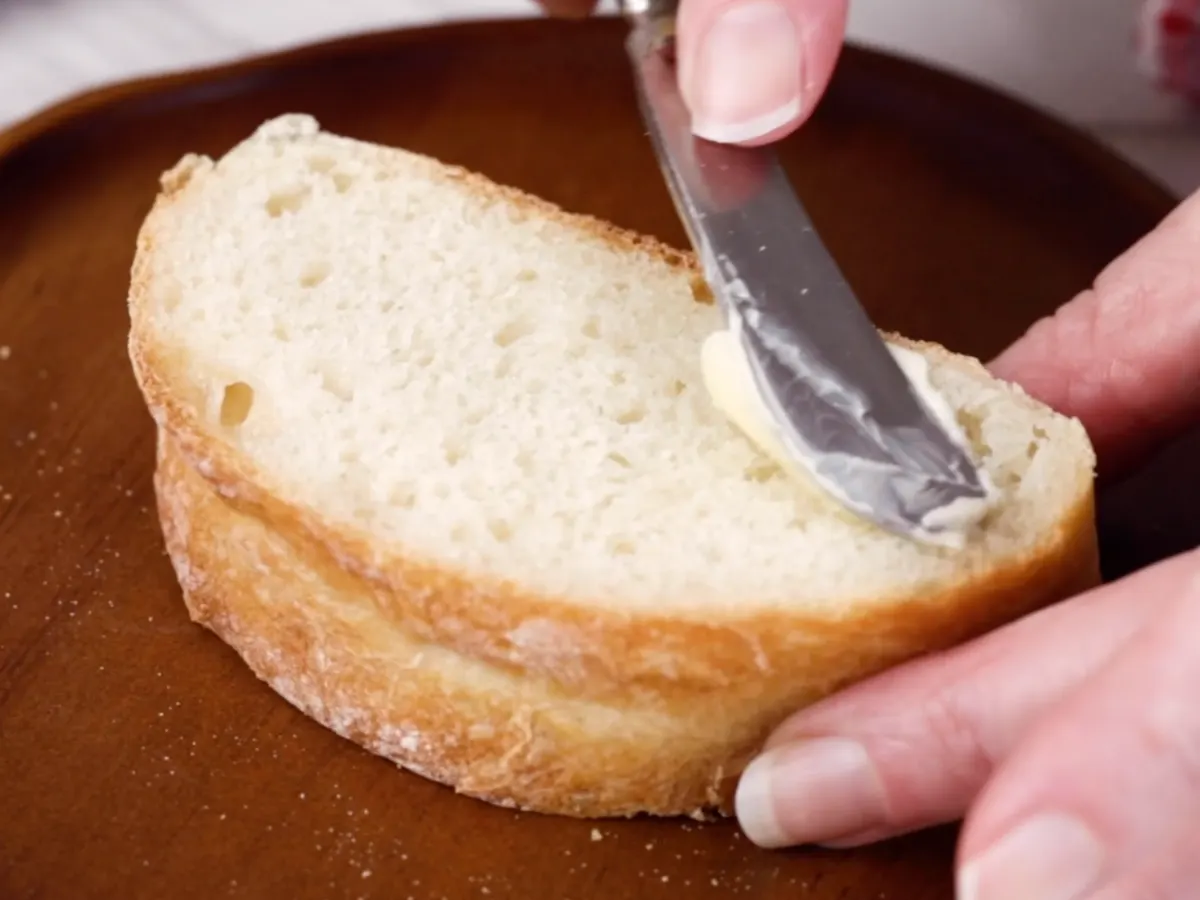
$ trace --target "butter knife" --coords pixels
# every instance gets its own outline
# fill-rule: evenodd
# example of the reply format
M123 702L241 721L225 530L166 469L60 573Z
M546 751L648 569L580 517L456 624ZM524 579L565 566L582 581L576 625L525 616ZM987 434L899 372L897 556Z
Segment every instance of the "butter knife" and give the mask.
M789 456L847 509L889 531L920 540L943 544L987 502L990 488L963 446L944 429L891 353L817 233L771 149L722 146L693 136L689 114L678 88L672 49L677 0L622 0L622 11L631 26L626 48L632 60L640 109L669 189L711 289L745 355L758 393Z

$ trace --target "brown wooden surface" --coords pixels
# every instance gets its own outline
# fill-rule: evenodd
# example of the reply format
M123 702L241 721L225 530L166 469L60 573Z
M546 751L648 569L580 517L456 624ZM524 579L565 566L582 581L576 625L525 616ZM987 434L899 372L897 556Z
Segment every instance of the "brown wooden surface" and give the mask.
M953 834L944 830L858 852L758 852L732 826L652 821L589 823L522 815L485 806L392 768L304 718L251 676L233 653L188 620L161 545L151 501L152 432L126 363L124 297L135 232L156 190L156 175L188 150L221 153L269 115L311 111L330 129L428 152L564 204L679 243L683 238L637 120L616 23L479 25L373 37L219 71L128 86L84 97L0 137L0 799L0 898L469 898L665 898L685 888L691 897L949 899ZM784 148L788 166L829 242L880 323L975 354L992 355L1034 319L1086 285L1103 264L1153 225L1170 199L1074 134L987 92L888 58L850 51L817 120ZM1175 493L1128 489L1107 508L1108 565L1122 570L1196 540Z

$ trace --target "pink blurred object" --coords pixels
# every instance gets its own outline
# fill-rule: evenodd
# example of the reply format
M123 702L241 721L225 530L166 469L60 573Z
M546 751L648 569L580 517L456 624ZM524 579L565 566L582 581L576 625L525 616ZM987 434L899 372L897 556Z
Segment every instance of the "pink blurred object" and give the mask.
M1200 0L1143 0L1143 7L1136 38L1139 59L1144 70L1165 90L1179 94L1196 103L1200 103Z

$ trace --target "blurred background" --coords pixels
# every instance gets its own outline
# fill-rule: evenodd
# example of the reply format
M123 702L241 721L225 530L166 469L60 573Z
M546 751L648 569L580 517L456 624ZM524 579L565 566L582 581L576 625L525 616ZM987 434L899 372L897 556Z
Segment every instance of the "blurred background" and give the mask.
M1193 108L1157 89L1146 53L1135 40L1139 18L1162 4L1159 0L852 0L851 37L860 42L926 60L998 85L1085 128L1180 195L1200 187L1200 119ZM0 128L80 90L135 76L173 71L358 32L465 18L527 16L537 13L533 0L0 0ZM601 8L610 15L616 5L610 1Z

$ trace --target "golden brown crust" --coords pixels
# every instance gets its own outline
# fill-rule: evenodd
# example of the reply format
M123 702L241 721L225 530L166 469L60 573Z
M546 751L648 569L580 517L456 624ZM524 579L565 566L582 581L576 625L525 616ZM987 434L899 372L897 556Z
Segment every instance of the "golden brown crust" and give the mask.
M736 777L764 739L790 712L827 694L836 683L882 667L882 659L854 658L843 644L844 665L814 673L780 697L760 697L750 705L739 690L677 694L666 703L630 697L603 704L575 695L553 680L509 672L418 641L375 605L372 586L272 531L268 523L232 508L184 459L167 435L160 434L155 486L166 545L192 619L210 629L243 658L250 668L295 707L340 735L413 772L492 803L546 813L595 818L646 814L702 818L731 812ZM918 642L929 636L918 628L913 633Z
M749 715L726 698L715 698L701 710L683 703L677 711L647 710L630 704L606 706L566 696L558 685L534 678L518 677L409 638L372 605L370 586L306 555L259 520L233 510L185 463L166 436L160 438L155 484L164 536L192 619L210 629L242 656L253 671L294 706L339 734L412 771L490 802L541 812L588 817L728 813L736 772L783 711L761 710Z
M720 618L612 610L575 598L543 596L377 545L368 534L334 524L271 491L272 480L203 419L204 402L172 349L156 343L151 321L154 298L172 286L153 283L151 265L160 221L193 191L202 190L209 165L187 159L169 178L141 233L132 275L130 357L146 402L170 447L159 483L165 530L180 572L206 572L200 580L181 577L193 615L213 628L284 695L319 720L394 759L387 746L388 704L378 699L384 673L363 668L351 632L319 625L299 598L279 606L279 621L264 614L264 590L296 593L285 574L235 574L237 543L221 531L235 522L254 523L320 575L328 590L369 598L380 623L405 639L486 664L499 676L541 685L554 704L603 703L628 715L658 715L678 724L701 703L711 730L740 722L735 742L703 734L671 748L669 760L641 748L606 768L606 778L619 771L624 787L601 785L583 757L608 754L610 736L574 735L554 745L563 757L522 750L512 757L514 743L482 746L468 764L444 747L434 756L399 760L461 789L523 806L585 815L689 811L715 795L713 784L729 779L762 730L794 708L913 656L949 646L1099 582L1090 470L1081 476L1075 504L1027 555L978 565L954 581L889 597L851 598L828 615L753 610ZM443 177L459 180L488 201L505 202L621 249L650 253L694 274L692 257L591 218L569 214L553 205L461 170L442 169ZM425 685L429 710L447 702L451 711L421 725L429 733L460 735L465 716L476 715L476 700L439 700L438 688ZM334 675L314 669L307 647L316 646L354 675ZM509 784L474 790L488 764ZM200 478L220 501L220 514L200 500ZM359 725L341 727L350 708L362 712ZM952 357L951 366L978 365Z

